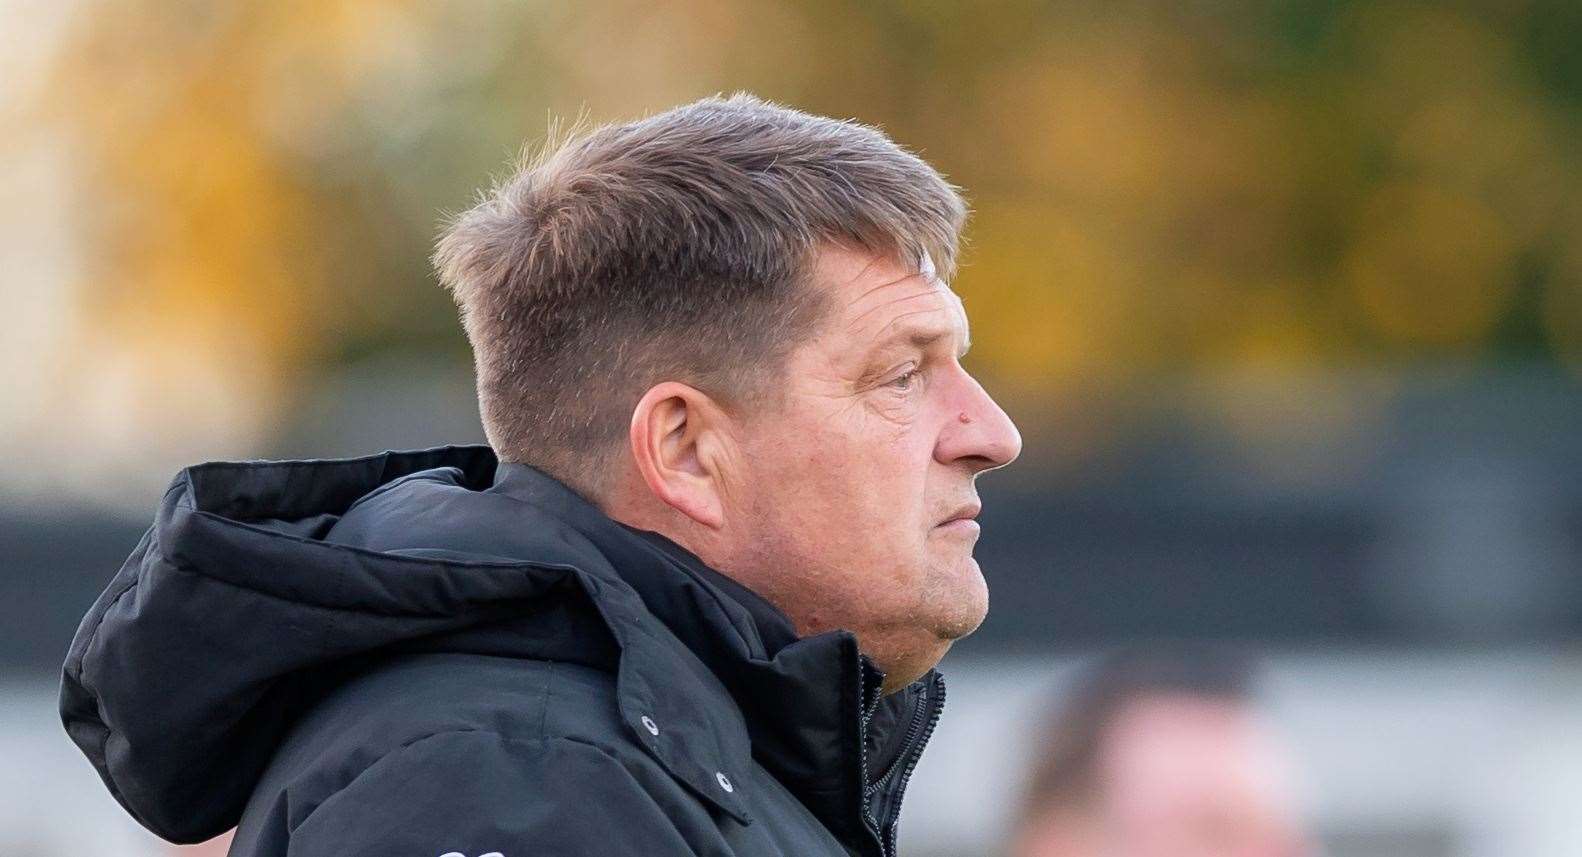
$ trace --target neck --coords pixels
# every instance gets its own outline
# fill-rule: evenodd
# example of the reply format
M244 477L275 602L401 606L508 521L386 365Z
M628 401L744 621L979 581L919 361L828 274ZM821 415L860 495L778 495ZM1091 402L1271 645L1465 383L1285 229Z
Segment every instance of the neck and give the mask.
M706 528L669 506L658 501L640 480L626 480L597 504L611 518L630 527L657 532L694 554L703 563L765 599L792 621L798 637L806 637L843 627L856 634L860 648L885 675L881 693L888 695L908 686L934 668L949 648L951 641L916 628L879 629L850 627L823 619L830 605L809 604L805 593L797 591L785 577L760 568L752 552L735 551L718 531Z

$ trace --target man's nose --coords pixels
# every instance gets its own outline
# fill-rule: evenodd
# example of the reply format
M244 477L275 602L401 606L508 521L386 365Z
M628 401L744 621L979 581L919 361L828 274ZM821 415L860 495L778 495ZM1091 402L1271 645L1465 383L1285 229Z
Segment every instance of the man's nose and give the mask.
M1014 461L1022 450L1022 438L1014 423L974 378L962 371L966 384L962 394L948 406L947 419L936 450L936 458L943 464L970 463L974 473L1001 467Z

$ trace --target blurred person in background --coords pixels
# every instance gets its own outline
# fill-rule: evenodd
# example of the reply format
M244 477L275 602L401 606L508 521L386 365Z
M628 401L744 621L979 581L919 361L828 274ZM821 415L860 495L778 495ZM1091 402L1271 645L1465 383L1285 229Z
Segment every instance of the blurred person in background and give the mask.
M1296 811L1286 749L1262 719L1253 694L1256 671L1252 662L1232 652L1201 647L1160 647L1120 649L1099 658L1058 694L1054 717L1041 725L1036 754L1011 840L1010 857L1300 857L1311 852Z
M340 459L209 462L179 472L138 547L82 622L66 661L60 704L64 725L121 804L149 829L174 842L200 842L237 825L231 857L363 855L894 855L902 794L943 707L939 658L985 618L988 590L972 553L978 537L976 477L1018 457L1018 429L959 362L969 345L965 310L948 285L967 208L954 186L872 126L817 117L738 92L578 135L546 150L449 224L434 259L456 300L475 356L486 445L456 445Z
M170 845L167 853L172 857L224 857L228 854L234 835L234 829L200 844L192 845Z

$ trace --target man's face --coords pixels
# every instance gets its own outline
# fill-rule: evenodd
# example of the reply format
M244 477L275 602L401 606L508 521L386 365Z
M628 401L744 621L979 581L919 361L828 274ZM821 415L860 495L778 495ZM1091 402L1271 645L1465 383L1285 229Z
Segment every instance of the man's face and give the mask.
M958 362L969 344L963 304L925 261L922 272L861 252L831 248L821 253L817 282L829 292L831 309L818 334L791 353L784 378L785 408L749 424L742 437L742 478L734 480L727 501L748 524L750 557L737 563L753 569L752 584L791 615L803 636L839 627L851 629L876 661L905 664L911 647L940 648L977 628L987 611L987 588L972 553L978 537L976 475L1014 460L1022 443L1014 424Z
M1067 810L1034 824L1017 851L1018 857L1298 857L1308 851L1296 818L1285 753L1251 708L1237 703L1180 696L1163 696L1131 703L1108 729L1098 760L1098 792L1089 811Z

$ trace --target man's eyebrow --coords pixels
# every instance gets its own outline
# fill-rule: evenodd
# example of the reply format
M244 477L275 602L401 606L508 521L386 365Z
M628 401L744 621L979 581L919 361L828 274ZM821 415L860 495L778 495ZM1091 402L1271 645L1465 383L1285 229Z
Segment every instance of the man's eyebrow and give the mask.
M929 346L952 333L949 328L927 327L912 325L902 325L875 343L870 350L870 355L903 342L921 349ZM957 354L958 359L965 356L970 348L970 331L963 330L963 339Z

